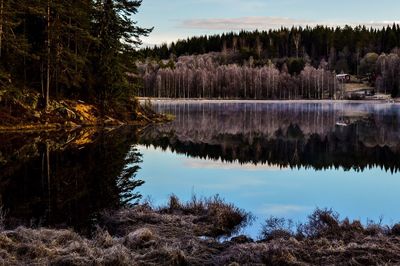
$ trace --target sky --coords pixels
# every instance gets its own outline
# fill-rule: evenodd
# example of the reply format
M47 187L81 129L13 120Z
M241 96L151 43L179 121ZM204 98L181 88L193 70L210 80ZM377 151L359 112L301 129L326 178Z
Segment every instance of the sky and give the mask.
M153 33L148 37L143 39L144 45L167 43L192 36L207 35L231 31L264 29L278 28L282 26L300 26L321 24L330 26L347 24L352 25L364 24L368 26L380 26L400 21L400 0L394 0L367 0L337 0L333 1L317 0L143 0L142 6L134 19L143 27L154 27Z
M143 156L143 162L136 178L146 182L137 190L155 206L161 206L167 204L169 196L173 193L184 202L190 200L193 194L199 197L211 197L217 194L227 202L252 213L257 220L243 232L255 238L260 231L263 220L271 216L290 219L296 222L305 222L307 216L317 208L331 208L339 213L342 218L358 219L365 224L370 219L378 222L381 217L384 224L390 225L400 220L398 209L400 180L397 174L392 174L378 168L368 169L362 172L338 170L317 171L312 169L282 169L272 166L231 163L186 157L182 154L177 154L168 149L164 151L152 147L138 146L138 150Z

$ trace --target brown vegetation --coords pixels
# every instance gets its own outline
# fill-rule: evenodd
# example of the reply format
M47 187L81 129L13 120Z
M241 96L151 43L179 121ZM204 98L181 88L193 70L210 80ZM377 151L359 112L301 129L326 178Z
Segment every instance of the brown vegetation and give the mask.
M398 224L391 227L369 222L365 227L358 221L352 221L348 219L340 220L339 215L331 210L326 210L317 209L309 218L307 223L298 225L295 231L292 222L272 217L267 220L261 234L261 242L230 247L225 253L229 256L223 256L222 264L232 261L241 263L245 261L241 255L251 251L251 263L267 263L273 265L375 265L397 265L400 261L400 240L398 232Z
M37 130L46 129L75 128L79 126L117 126L125 124L136 124L140 125L157 122L163 122L168 120L168 118L157 114L148 106L142 107L136 99L127 101L119 106L114 108L109 108L106 112L96 105L77 100L51 100L46 111L44 104L40 94L33 91L27 91L20 95L12 95L8 93L2 93L0 90L0 130Z
M114 212L105 212L99 220L99 226L91 238L82 237L69 230L29 229L21 227L11 231L0 231L0 263L11 264L44 264L69 265L176 265L195 264L199 265L210 264L213 256L219 254L225 245L213 238L204 238L204 233L218 237L223 235L218 235L212 227L224 228L227 235L231 234L235 228L242 226L250 219L248 214L228 204L223 203L219 198L208 199L203 201L196 200L187 204L181 204L172 197L170 203L176 204L157 209L152 208L147 204ZM231 224L231 217L238 217L235 225ZM214 216L221 217L212 223ZM191 204L194 209L188 209ZM228 228L233 228L230 232Z
M0 232L0 261L4 264L43 264L66 265L240 265L244 264L257 265L314 265L326 264L331 265L398 264L400 260L400 240L398 224L390 228L375 224L363 226L357 221L351 222L347 219L341 221L336 214L328 210L316 210L307 223L300 226L295 233L283 219L272 219L263 230L264 235L256 242L245 236L239 236L223 242L219 237L231 235L239 227L246 225L251 219L250 215L218 198L199 200L194 198L191 202L183 204L173 195L167 206L155 209L147 203L131 208L102 214L97 229L89 239L68 230L35 229L19 228L13 230Z

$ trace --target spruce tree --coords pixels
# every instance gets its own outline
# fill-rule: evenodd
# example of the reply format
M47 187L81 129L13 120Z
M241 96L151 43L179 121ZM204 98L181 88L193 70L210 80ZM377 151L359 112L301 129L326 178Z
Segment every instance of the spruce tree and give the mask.
M122 95L128 98L129 90L129 84L126 77L127 65L134 50L141 42L140 37L148 35L152 30L137 26L137 23L131 18L137 13L142 1L134 0L98 0L95 4L95 11L94 30L93 35L97 37L98 41L91 59L94 67L92 74L98 77L93 85L94 91L98 94L100 102L103 106L118 98Z

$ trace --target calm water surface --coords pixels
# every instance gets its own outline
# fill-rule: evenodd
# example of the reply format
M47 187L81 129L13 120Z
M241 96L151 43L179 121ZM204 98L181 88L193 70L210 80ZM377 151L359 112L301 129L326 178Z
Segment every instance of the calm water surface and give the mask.
M167 102L154 104L158 111L173 114L177 117L173 123L147 129L142 135L138 149L143 155L142 169L137 175L147 182L141 189L142 195L149 195L156 205L165 202L169 194L174 193L187 201L192 195L211 196L217 194L240 207L250 211L258 218L254 224L244 231L254 236L258 234L262 220L272 215L302 221L317 207L332 208L344 216L360 219L365 222L369 219L377 220L382 219L389 224L400 220L400 211L398 204L400 197L400 176L398 172L400 164L400 107L395 105L320 103L306 104L300 103L182 103Z
M0 201L7 213L7 225L11 227L21 224L61 227L72 226L77 230L86 232L96 220L97 214L105 209L113 209L132 204L143 198L150 198L154 205L165 204L170 194L175 194L183 200L189 200L193 194L206 197L218 194L227 201L253 213L257 218L253 225L243 230L254 237L258 235L262 221L272 215L302 221L317 207L332 208L344 216L360 219L365 222L369 219L380 219L389 224L399 221L400 181L400 106L389 104L324 103L200 102L164 102L154 103L156 111L174 114L177 118L171 123L143 128L125 128L110 130L83 129L76 132L39 133L21 134L9 133L0 135Z

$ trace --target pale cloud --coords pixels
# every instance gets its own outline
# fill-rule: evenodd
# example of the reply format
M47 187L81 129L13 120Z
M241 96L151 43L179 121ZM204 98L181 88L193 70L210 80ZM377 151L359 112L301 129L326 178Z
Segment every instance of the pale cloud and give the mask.
M282 26L303 25L311 24L313 21L303 20L299 20L287 18L274 17L270 17L250 16L252 17L228 18L223 18L201 19L191 19L182 21L179 25L179 27L196 29L219 30L240 30L244 29L246 30L257 29L274 28L278 28Z
M179 39L184 39L189 36L183 33L179 33L173 32L164 33L154 32L148 37L142 37L143 43L142 47L153 47L154 45L158 45L164 43L170 43L178 40Z
M303 26L301 27L310 26L322 25L331 26L343 26L348 25L353 26L364 25L368 27L381 27L393 24L394 23L399 23L400 21L371 21L367 22L357 21L350 22L342 21L320 21L297 19L282 17L254 16L246 16L248 17L230 18L217 18L195 19L182 20L177 26L181 28L211 30L220 30L225 31L234 30L253 30L257 29L261 30L270 29L276 29L282 27Z

